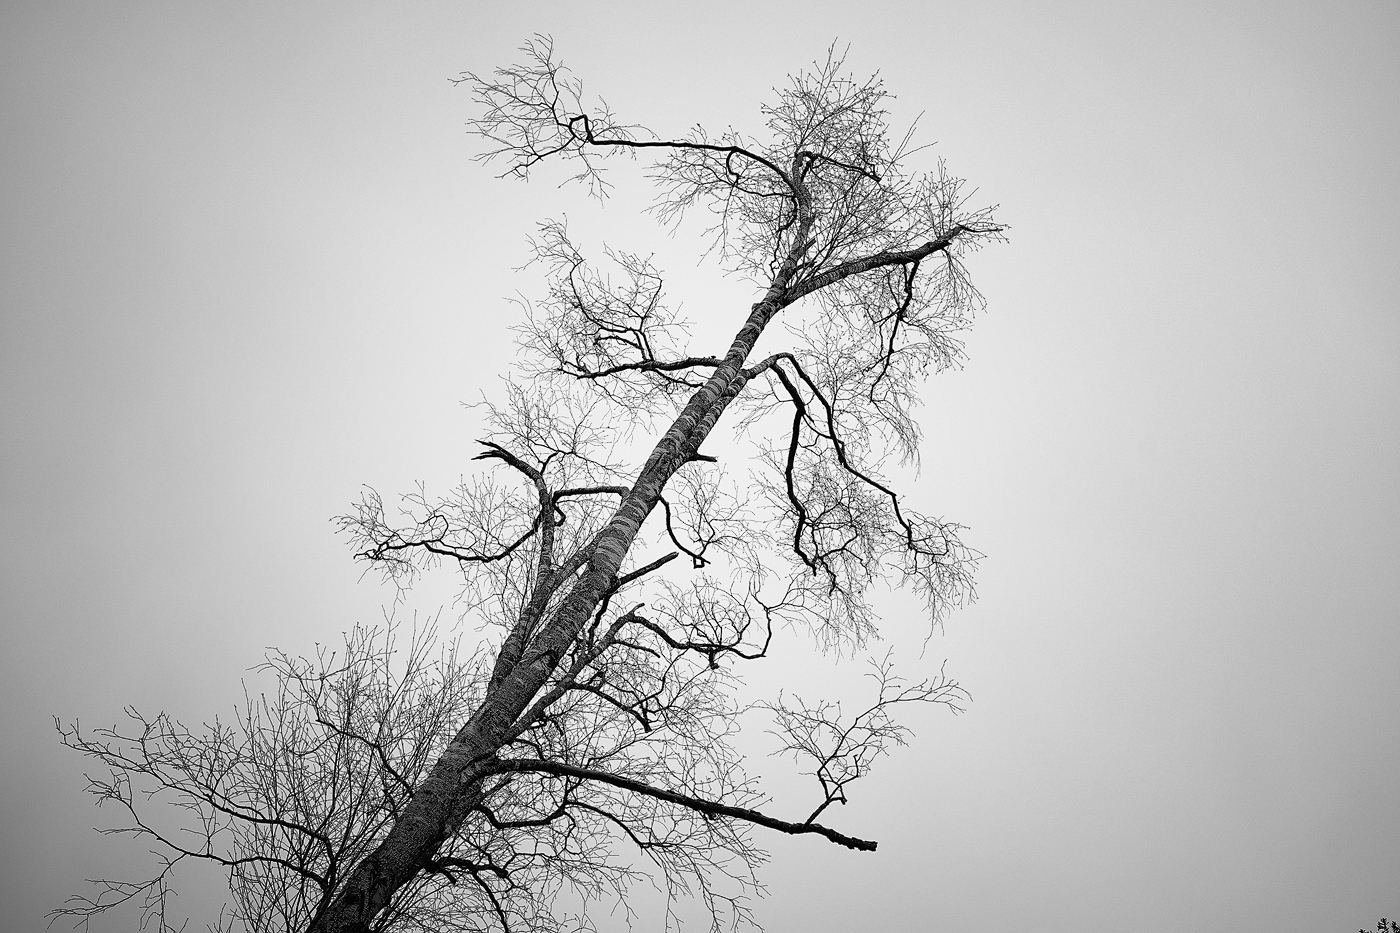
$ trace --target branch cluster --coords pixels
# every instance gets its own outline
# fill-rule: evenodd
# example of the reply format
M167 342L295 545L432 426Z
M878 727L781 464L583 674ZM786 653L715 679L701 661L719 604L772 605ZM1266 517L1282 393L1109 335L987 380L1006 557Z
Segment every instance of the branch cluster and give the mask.
M119 811L118 825L100 832L143 840L158 853L157 873L144 879L95 882L93 893L76 896L53 914L86 926L91 919L129 902L139 906L143 927L168 930L172 872L183 862L214 864L228 872L232 903L220 919L219 928L271 933L305 928L353 866L375 847L463 716L480 701L479 659L459 655L456 643L435 647L432 626L414 634L402 657L396 657L394 626L353 630L340 653L322 650L313 660L273 652L261 667L275 685L272 693L249 694L231 721L217 719L194 730L163 713L151 717L128 707L125 725L85 732L79 725L60 726L62 741L104 768L106 774L88 774L88 789L101 806Z

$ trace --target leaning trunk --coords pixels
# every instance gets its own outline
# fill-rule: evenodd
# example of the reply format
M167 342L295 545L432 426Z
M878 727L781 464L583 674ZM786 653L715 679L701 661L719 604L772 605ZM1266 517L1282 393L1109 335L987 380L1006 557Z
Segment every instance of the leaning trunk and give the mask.
M482 780L513 726L547 682L552 672L616 581L623 562L644 520L656 505L668 480L694 455L745 382L743 366L765 326L784 304L783 294L796 262L790 257L762 302L756 303L721 365L693 396L652 451L637 480L597 540L585 568L559 608L509 672L497 671L485 700L444 751L375 851L354 867L343 885L312 921L308 933L369 933L373 919L389 904L394 894L429 864L444 841L456 831L483 794Z

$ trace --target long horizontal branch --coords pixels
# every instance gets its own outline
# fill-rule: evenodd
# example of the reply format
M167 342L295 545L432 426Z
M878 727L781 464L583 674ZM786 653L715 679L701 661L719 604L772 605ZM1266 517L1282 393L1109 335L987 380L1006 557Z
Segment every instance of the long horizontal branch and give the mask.
M875 851L878 843L849 836L817 823L797 823L781 820L752 809L732 806L655 787L639 781L606 772L551 761L527 759L511 759L500 761L491 767L491 772L505 772L512 771L545 773L563 777L573 777L609 785L678 805L711 817L727 817L741 820L789 834L817 834L845 847L861 851Z
M790 188L794 187L793 182L783 170L766 158L743 147L730 144L726 145L688 141L636 140L617 138L610 139L594 136L590 118L585 114L580 114L569 119L564 125L575 139L600 147L649 148L664 148L724 154L726 171L735 176L739 174L731 167L730 160L737 154L769 169ZM579 136L573 126L581 122L583 126L583 136Z

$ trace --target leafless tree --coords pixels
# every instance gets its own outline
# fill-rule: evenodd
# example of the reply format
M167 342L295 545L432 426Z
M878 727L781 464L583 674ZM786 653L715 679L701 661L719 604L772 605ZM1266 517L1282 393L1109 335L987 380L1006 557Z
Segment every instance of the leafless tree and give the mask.
M666 139L590 104L544 38L527 44L522 65L462 78L481 108L472 128L488 143L481 158L524 180L543 163L562 162L598 198L610 192L609 158L646 159L663 223L708 210L716 257L758 291L727 349L696 356L683 321L665 304L661 272L643 255L608 250L603 267L590 265L562 222L543 223L532 247L548 291L523 309L524 368L486 412L490 428L478 457L488 468L445 497L407 496L396 511L370 493L342 523L363 558L405 587L421 572L444 563L460 572L464 606L499 632L482 656L429 663L416 641L406 675L391 674L373 635L352 637L345 663L272 660L283 693L249 705L239 732L216 724L197 736L165 718L134 718L134 731L67 739L112 769L93 789L128 810L136 833L155 839L170 860L214 858L235 878L235 919L255 930L565 929L589 924L561 907L623 894L645 865L669 896L698 896L718 927L749 919L758 827L872 851L876 845L823 822L877 757L907 736L893 714L903 704L957 704L965 694L941 672L911 683L876 659L874 700L851 718L832 700L740 703L737 689L745 665L805 631L819 648L864 653L877 629L867 596L886 577L923 595L934 620L969 594L972 554L959 542L957 526L914 510L886 477L919 454L915 410L923 377L960 359L959 336L981 301L962 264L967 253L1002 236L989 208L971 208L962 182L942 169L914 174L911 136L891 137L881 82L852 80L834 53L775 94L759 137L701 130ZM748 777L732 740L743 716L760 716L816 780L821 793L807 817L779 818ZM169 794L195 818L193 837L154 827L135 789L142 780ZM164 903L164 876L143 886L113 887L71 910L81 919L126 896ZM742 476L719 463L717 427L726 414L725 448L754 451Z

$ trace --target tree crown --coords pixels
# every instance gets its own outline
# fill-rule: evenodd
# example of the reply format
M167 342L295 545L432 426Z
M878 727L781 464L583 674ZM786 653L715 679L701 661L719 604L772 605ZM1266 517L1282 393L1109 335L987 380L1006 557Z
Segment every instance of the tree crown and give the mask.
M698 895L714 921L747 919L761 852L750 839L751 827L820 836L856 850L876 846L820 822L882 753L908 736L894 713L912 702L958 706L966 694L942 672L915 682L896 675L888 655L871 657L874 698L852 717L834 699L738 701L739 672L793 630L815 631L820 645L862 652L876 629L869 588L882 578L915 588L935 617L970 594L974 554L958 540L959 526L914 510L896 490L887 466L918 458L916 407L922 377L960 359L958 336L982 302L963 265L968 252L1003 235L990 208L971 208L964 184L945 170L911 173L912 135L891 136L881 81L851 79L833 51L763 107L764 134L691 132L668 140L592 105L542 37L525 45L523 64L463 78L481 108L471 127L488 143L480 158L524 179L544 161L564 161L593 195L608 195L607 160L622 155L648 160L657 216L667 224L707 210L716 255L760 290L728 346L700 356L688 349L686 323L666 305L661 272L643 255L605 250L608 271L590 264L562 221L542 223L531 250L548 283L540 300L524 303L521 371L487 407L481 471L442 498L413 493L392 510L372 491L340 523L362 558L401 584L444 562L460 571L464 608L498 628L489 653L432 660L415 640L404 675L389 670L373 634L352 635L342 662L274 660L280 706L250 705L233 730L214 724L211 740L164 719L135 716L136 733L65 734L65 741L112 769L93 791L131 813L133 834L155 840L174 861L205 858L230 870L236 907L229 919L253 930L537 929L587 926L586 911L570 920L556 897L621 897L648 860L669 896ZM805 820L773 817L733 742L741 717L759 715L816 782L819 793ZM198 818L193 843L146 820L137 785L145 782ZM115 887L70 911L82 920L139 894L164 904L165 871L154 882ZM714 428L728 417L753 454L741 476Z

